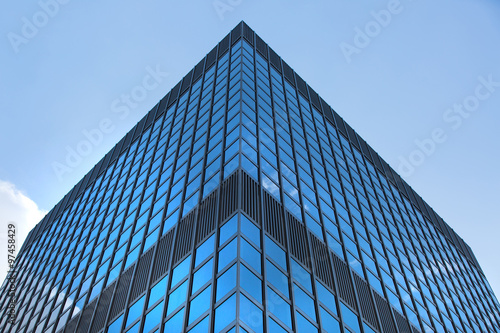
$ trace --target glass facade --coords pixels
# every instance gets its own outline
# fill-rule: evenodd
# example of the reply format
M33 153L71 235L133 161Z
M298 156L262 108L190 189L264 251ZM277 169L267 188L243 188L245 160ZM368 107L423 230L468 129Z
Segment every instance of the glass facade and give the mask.
M17 258L16 319L12 324L8 316L10 297L5 282L0 293L1 332L353 332L500 332L500 306L470 248L297 74L244 23L240 23L87 174L30 234Z

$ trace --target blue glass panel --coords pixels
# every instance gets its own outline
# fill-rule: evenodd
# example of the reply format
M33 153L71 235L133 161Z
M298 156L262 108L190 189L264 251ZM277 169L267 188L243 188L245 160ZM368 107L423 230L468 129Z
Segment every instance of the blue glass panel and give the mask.
M127 327L141 315L143 310L145 296L142 296L139 300L130 307L128 313L126 324L125 326Z
M357 333L360 333L359 319L357 315L353 312L346 306L342 303L341 302L341 306L343 318L344 323L352 329Z
M171 287L173 287L179 282L188 274L191 261L191 256L189 256L181 262L173 271L172 276Z
M164 326L164 332L173 333L178 333L182 332L183 328L183 325L185 308L183 308L176 314L167 321Z
M320 310L321 318L323 329L324 330L329 333L340 333L341 331L339 322L337 320L321 307Z
M286 296L284 297L290 298L289 294L288 285L288 277L282 273L279 269L274 266L270 261L266 260L267 280L275 287L281 292Z
M215 332L220 332L233 321L235 320L236 316L236 295L234 294L222 304L215 310L215 327L214 325Z
M232 289L237 286L236 285L236 265L233 265L233 266L217 279L217 284L216 301L218 301L223 297Z
M275 322L272 318L268 318L268 332L279 333L281 332L286 333L287 331Z
M318 332L317 328L312 325L309 321L298 312L296 312L296 313L297 333L307 333Z
M237 238L235 238L219 252L218 270L219 272L229 264L232 260L236 258L237 252Z
M259 273L261 273L261 254L252 246L245 240L241 238L241 247L240 251L241 258L247 262L254 269Z
M265 240L266 250L266 254L272 258L274 260L287 272L286 256L284 251L275 243L270 238L266 236Z
M241 230L242 234L249 238L255 244L260 247L260 232L259 228L254 225L245 215L241 215Z
M303 286L310 292L312 293L311 276L304 268L293 259L291 259L292 273L293 278Z
M141 323L139 322L137 323L131 328L127 331L125 332L130 333L139 333L140 325Z
M268 286L268 310L272 313L280 320L286 325L290 328L292 327L291 320L290 305L270 288Z
M194 275L193 279L192 294L193 294L201 287L210 280L211 280L212 277L213 259L211 259L197 271Z
M220 232L219 245L220 246L226 242L229 238L237 232L237 221L238 215L235 215L220 228Z
M209 325L210 321L209 320L209 316L207 316L193 328L188 332L191 333L205 333L210 331L209 329Z
M212 290L211 286L209 286L193 299L190 304L189 323L190 324L194 321L203 313L207 310L208 310L210 306L211 290Z
M335 301L335 297L329 290L324 287L321 283L317 282L316 284L317 290L318 300L324 304L329 310L336 314L338 314Z
M197 248L196 253L195 267L197 266L204 260L213 253L214 247L214 243L215 235L213 235L203 243Z
M161 322L163 306L164 302L161 302L151 311L147 314L145 319L144 322L144 332L148 332Z
M309 296L299 287L295 284L294 285L294 291L295 301L299 308L305 312L310 318L314 320L316 316L315 308L313 299Z
M164 296L166 292L166 288L168 280L168 275L167 275L152 288L151 288L149 301L148 302L148 308Z
M240 317L241 321L250 327L254 332L259 333L263 332L263 318L262 311L253 303L247 298L243 295L240 295Z
M241 265L240 276L240 284L242 288L258 301L262 304L262 282L259 278L243 265Z
M176 309L183 303L186 301L187 284L186 280L184 283L180 285L177 289L170 294L168 302L167 315L171 313Z
M108 333L117 333L121 332L121 328L123 320L124 315L123 314L113 322L108 328Z

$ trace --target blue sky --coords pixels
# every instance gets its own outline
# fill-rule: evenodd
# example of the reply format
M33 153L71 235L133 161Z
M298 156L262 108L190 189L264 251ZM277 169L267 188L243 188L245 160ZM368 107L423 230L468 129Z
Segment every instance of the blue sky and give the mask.
M296 1L224 0L161 2L112 1L92 3L63 0L10 2L0 14L0 164L2 228L13 219L25 233L73 187L107 151L223 37L243 19L342 116L387 161L404 176L408 182L472 247L496 294L500 295L499 243L500 219L495 207L500 200L499 187L500 107L500 5L497 1L475 0L435 1L400 0L360 2L338 1ZM94 139L90 146L84 144L89 135Z

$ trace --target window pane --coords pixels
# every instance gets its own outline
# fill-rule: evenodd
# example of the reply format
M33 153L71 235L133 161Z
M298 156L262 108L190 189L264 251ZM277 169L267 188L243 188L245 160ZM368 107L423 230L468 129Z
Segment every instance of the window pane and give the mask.
M240 284L242 288L246 291L259 302L262 303L262 283L260 279L247 268L243 265L241 265L240 278Z
M233 321L236 317L236 295L234 294L222 304L215 310L215 332L220 332Z
M171 293L169 297L168 303L167 316L171 313L183 303L186 299L187 285L187 281L184 282L184 283L179 286L176 290Z
M247 298L243 295L240 295L240 317L241 321L250 327L254 332L259 333L263 332L263 322L262 311L253 303Z
M145 319L144 326L144 332L148 332L154 327L159 324L160 324L162 317L163 306L164 302L161 302L151 311L147 314Z
M204 312L209 309L210 305L211 291L212 290L211 286L209 286L191 301L190 308L189 320L189 324L190 324L194 321Z
M183 308L176 314L167 321L164 326L164 332L173 333L177 333L182 332L184 316L185 308Z

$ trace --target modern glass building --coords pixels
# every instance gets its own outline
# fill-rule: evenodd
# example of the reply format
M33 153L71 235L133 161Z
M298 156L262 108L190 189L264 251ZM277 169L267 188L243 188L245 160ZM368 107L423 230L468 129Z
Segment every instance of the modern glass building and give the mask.
M50 212L29 235L17 257L15 299L11 298L9 282L5 282L0 293L0 332L166 332L326 332L333 333L500 332L500 306L470 248L333 109L245 24L241 23L196 65ZM16 317L13 324L8 318L14 300Z

